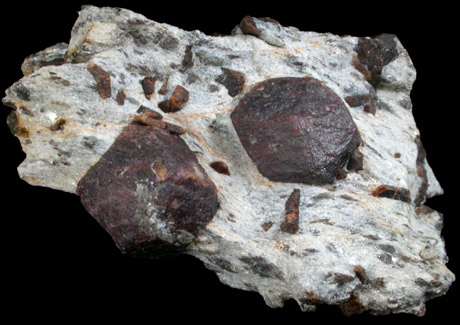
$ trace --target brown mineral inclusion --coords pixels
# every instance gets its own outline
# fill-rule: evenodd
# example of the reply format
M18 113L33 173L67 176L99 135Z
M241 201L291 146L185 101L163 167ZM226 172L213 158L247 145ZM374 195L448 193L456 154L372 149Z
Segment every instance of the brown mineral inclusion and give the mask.
M378 197L391 198L389 199L399 200L408 203L412 202L411 201L410 192L408 189L396 187L388 185L380 185L375 189L373 190L372 195Z
M280 226L281 231L293 234L297 233L299 229L299 217L300 195L300 189L294 189L286 202L285 209L285 218L284 222Z
M161 102L158 105L160 109L164 112L169 113L173 113L178 111L182 109L183 105L189 100L189 92L183 87L179 85L174 89L174 90L169 99Z
M359 40L355 50L357 53L357 57L354 63L355 68L362 73L371 85L378 87L381 82L381 76L383 67L388 64L398 56L398 52L396 48L395 36L391 34L381 34L371 39L362 37Z
M98 92L101 98L103 99L107 99L111 97L111 81L110 74L96 64L88 64L87 69L91 74L95 80L97 85Z
M313 184L315 185L332 183L338 173L347 163L352 154L361 142L360 135L352 118L341 98L322 82L313 78L303 78L288 77L269 79L254 86L241 100L231 115L233 125L246 151L255 164L262 175L273 181Z
M234 97L240 93L243 90L245 82L245 76L243 73L224 68L221 67L222 73L215 81L225 86L227 89L230 96Z
M130 254L151 257L179 252L189 244L212 219L218 207L217 189L198 162L194 154L180 137L160 127L136 123L132 123L127 126L109 149L79 182L77 191L85 208L109 233L122 251Z

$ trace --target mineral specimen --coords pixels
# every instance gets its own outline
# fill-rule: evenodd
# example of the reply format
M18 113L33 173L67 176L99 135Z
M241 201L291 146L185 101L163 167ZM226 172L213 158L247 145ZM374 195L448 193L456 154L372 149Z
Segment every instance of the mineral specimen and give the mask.
M103 226L124 253L153 258L167 254L185 253L196 257L231 287L259 292L270 307L282 307L285 301L293 298L304 311L314 311L317 304L337 305L347 315L366 312L381 314L405 312L423 316L426 300L445 294L455 277L446 267L447 258L441 236L442 215L424 205L425 199L443 193L429 165L412 114L410 92L416 75L412 62L396 36L385 34L370 38L303 32L268 18L244 17L229 36L208 36L198 31L188 32L172 26L155 22L125 9L84 6L72 31L70 42L57 44L27 58L22 66L24 76L7 90L3 103L13 109L6 123L19 140L27 157L18 169L20 177L29 183L78 194L87 211Z

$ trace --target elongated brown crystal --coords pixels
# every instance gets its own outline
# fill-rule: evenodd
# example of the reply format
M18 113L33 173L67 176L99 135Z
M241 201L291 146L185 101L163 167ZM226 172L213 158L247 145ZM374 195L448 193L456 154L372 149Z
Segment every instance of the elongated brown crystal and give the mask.
M299 217L300 195L300 189L294 189L286 202L285 207L285 219L281 225L281 231L293 234L297 233L299 229Z

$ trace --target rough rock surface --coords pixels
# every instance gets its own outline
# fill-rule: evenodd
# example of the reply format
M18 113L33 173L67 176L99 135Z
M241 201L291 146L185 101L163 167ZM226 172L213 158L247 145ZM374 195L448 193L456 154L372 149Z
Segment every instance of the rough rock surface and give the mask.
M429 165L411 111L410 91L416 74L409 56L395 36L386 34L373 38L359 38L300 31L293 27L284 27L272 19L245 17L229 36L211 37L197 31L187 32L172 26L154 22L126 9L83 7L68 44L61 43L27 58L22 66L25 77L8 88L3 103L13 108L7 122L11 130L19 139L27 158L18 168L20 176L29 183L75 193L80 181L95 171L102 158L133 123L144 128L160 128L162 133L181 138L180 142L194 154L200 166L195 172L216 186L219 206L212 219L206 217L185 252L202 260L207 267L215 271L222 282L236 288L259 292L270 307L281 307L286 299L295 299L304 311L313 311L316 304L337 304L346 315L368 311L377 314L402 312L423 315L426 301L445 293L455 277L445 266L447 259L441 234L442 215L423 205L426 198L443 193ZM336 178L329 184L311 185L291 180L277 182L263 176L247 152L232 123L231 114L246 94L256 85L269 79L285 77L318 79L342 100L358 130L362 143ZM146 209L142 226L153 233L158 230L158 211ZM159 103L168 108L163 113Z

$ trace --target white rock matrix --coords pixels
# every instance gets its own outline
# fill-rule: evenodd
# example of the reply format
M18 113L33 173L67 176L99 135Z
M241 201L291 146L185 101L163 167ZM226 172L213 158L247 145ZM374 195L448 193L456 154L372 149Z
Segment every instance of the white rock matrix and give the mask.
M152 257L172 251L193 255L216 273L222 282L234 288L259 292L269 307L281 307L287 299L295 299L303 311L314 311L317 304L338 305L347 316L366 311L376 314L407 313L423 316L427 300L445 294L455 277L445 265L448 260L441 235L442 215L424 205L425 199L443 192L428 163L412 113L410 93L416 74L412 62L396 36L387 34L363 38L301 31L294 27L284 27L272 19L245 17L230 35L208 36L199 31L188 31L153 21L125 9L84 6L74 26L69 43L60 43L26 58L22 66L24 77L8 88L2 102L13 109L7 121L27 156L18 169L20 177L29 183L81 195L83 204L110 234L123 252ZM272 120L264 116L265 109L277 111ZM238 105L243 106L241 116L234 111ZM149 156L141 149L150 148Z

